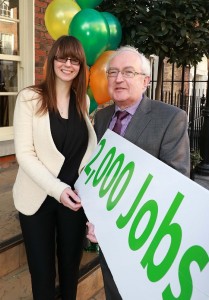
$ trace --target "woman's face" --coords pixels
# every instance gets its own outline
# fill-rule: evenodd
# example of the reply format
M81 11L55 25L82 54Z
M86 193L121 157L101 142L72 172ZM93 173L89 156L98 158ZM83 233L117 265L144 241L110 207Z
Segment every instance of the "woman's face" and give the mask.
M77 59L68 57L64 58L59 56L55 56L54 63L54 71L57 78L58 79L64 82L72 82L74 78L78 75L80 68L80 63Z

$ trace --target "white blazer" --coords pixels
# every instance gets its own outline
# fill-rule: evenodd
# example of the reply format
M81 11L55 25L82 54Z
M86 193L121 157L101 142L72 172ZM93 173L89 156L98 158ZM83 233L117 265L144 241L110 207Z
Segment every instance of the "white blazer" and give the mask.
M40 96L30 89L23 89L18 95L15 108L14 117L14 136L16 156L19 166L18 172L13 189L13 196L16 209L26 215L32 215L37 211L45 199L48 194L53 197L59 202L61 194L68 185L60 181L57 177L63 164L65 158L57 149L55 145L51 134L50 125L49 114L47 113L41 116L36 114L39 105L38 101ZM87 149L79 167L79 174L88 161L97 144L97 139L92 125L86 113L85 119L88 130L89 137Z

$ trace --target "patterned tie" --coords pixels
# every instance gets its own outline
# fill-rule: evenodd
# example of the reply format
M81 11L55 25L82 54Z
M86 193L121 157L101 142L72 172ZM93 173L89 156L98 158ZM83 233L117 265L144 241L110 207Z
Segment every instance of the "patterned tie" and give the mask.
M117 119L115 124L112 130L118 134L120 135L122 127L122 123L121 122L125 117L129 115L129 113L128 112L124 110L125 111L117 111L116 113Z

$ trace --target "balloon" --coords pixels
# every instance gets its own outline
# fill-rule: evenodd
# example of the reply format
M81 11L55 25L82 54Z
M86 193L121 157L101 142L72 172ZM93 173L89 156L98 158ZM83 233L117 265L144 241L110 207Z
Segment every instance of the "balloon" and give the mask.
M97 102L93 99L91 99L90 103L89 114L90 114L96 110L98 106Z
M107 82L106 69L106 65L110 57L115 51L106 51L102 53L102 54L96 61L94 65L90 68L90 87L91 89L96 102L99 104L102 104L110 100L110 97L108 91Z
M101 13L93 9L88 9L88 8L80 11L75 15L71 22L69 29L69 34L79 39L83 46L86 55L87 63L90 67L94 63L97 58L105 51L109 41L109 27L105 17L103 17Z
M89 114L91 114L98 106L98 105L93 96L93 94L90 87L87 89L87 93L90 99L90 103Z
M71 0L53 0L48 6L45 12L44 21L45 19L45 25L48 31L48 32L54 40L58 39L60 36L69 34L68 33L68 29L71 22L73 18L81 9L77 3Z
M101 13L105 18L109 26L110 34L109 42L108 45L107 50L115 50L119 45L121 41L122 37L122 29L119 21L115 16L108 12L101 12Z
M78 0L76 1L82 9L87 8L93 8L99 5L102 1L103 0Z

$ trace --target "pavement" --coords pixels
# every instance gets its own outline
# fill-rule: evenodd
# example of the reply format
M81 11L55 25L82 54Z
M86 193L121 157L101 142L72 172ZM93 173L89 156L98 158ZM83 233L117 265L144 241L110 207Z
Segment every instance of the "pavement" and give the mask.
M194 181L199 184L203 187L207 189L208 191L209 189L209 176L205 176L195 173L194 176Z

